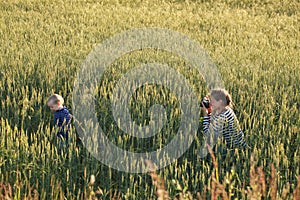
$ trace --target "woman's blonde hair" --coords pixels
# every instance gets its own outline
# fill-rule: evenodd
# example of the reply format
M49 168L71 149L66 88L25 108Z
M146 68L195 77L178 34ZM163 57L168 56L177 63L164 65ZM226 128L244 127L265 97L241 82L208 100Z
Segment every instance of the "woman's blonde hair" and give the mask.
M233 108L233 104L231 96L228 92L227 90L223 89L213 89L212 91L211 89L210 96L213 96L217 101L222 100L224 104L224 106L228 106L232 108Z
M48 98L47 102L50 102L51 101L55 103L56 104L59 102L62 106L64 104L64 100L62 96L58 94L53 94Z

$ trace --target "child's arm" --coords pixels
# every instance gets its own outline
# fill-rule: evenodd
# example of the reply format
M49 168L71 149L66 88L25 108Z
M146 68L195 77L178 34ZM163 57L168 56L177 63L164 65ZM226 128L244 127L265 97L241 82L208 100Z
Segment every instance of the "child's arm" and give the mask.
M59 115L58 117L55 113L54 115L54 121L53 119L54 123L54 126L58 126L59 120Z
M66 108L61 114L61 121L62 121L61 125L66 131L69 130L72 117L73 117Z

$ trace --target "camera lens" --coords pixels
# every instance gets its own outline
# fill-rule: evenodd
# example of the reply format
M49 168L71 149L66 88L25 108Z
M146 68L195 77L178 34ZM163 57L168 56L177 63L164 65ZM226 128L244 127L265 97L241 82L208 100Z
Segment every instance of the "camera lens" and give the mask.
M200 107L204 107L202 106L204 105L206 108L209 108L209 104L210 104L208 99L206 98L205 97L202 101L201 105L200 106ZM203 105L202 105L202 104L203 104Z

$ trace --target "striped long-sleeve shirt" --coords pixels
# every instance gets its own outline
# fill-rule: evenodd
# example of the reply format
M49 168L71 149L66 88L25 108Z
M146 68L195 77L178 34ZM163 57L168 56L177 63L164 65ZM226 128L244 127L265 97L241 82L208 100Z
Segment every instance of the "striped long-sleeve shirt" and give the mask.
M223 113L213 115L209 114L209 115L204 117L203 124L203 129L204 133L207 137L212 135L215 140L220 136L224 136L223 137L225 140L226 145L228 148L241 147L246 147L248 146L244 138L244 135L239 125L238 119L237 118L233 110L231 109L226 109L228 110L221 112Z

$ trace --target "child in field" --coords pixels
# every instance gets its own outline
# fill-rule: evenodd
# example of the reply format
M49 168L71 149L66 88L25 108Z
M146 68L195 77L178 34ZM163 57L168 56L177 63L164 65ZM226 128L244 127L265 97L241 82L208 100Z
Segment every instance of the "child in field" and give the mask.
M55 124L58 128L57 137L58 137L63 140L66 144L68 144L69 136L68 134L70 126L70 121L72 117L68 110L64 105L63 107L64 101L63 97L57 94L52 94L48 99L47 104L51 110L52 111L54 112L54 122Z
M209 98L209 105L207 109L203 103L201 109L204 115L203 126L203 130L206 137L212 137L215 141L219 136L223 136L222 137L228 150L236 148L249 148L244 138L244 134L239 125L239 122L232 108L232 100L230 94L226 90L222 89L215 89L210 92ZM222 152L226 152L226 150Z

